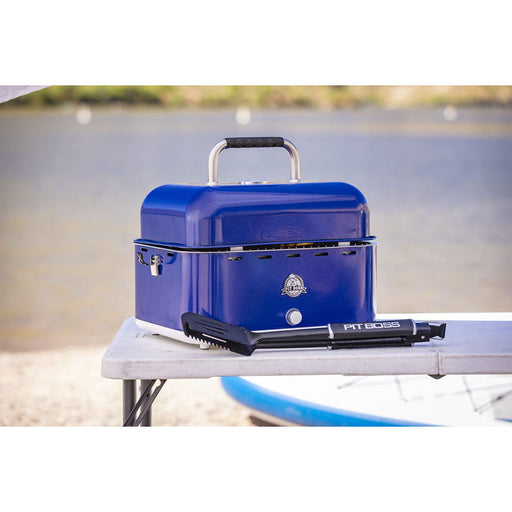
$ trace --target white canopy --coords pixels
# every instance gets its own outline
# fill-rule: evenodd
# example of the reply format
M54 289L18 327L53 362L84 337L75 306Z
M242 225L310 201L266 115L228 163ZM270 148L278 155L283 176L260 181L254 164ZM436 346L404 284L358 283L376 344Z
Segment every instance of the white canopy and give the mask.
M6 102L17 97L39 90L47 86L0 86L0 103Z

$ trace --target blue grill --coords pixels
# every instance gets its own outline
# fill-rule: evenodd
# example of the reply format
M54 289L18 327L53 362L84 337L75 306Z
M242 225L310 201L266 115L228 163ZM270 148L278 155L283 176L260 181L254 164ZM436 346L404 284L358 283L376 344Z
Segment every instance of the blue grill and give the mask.
M209 161L209 180L207 185L163 185L150 192L143 202L141 210L141 237L135 241L136 318L141 327L172 336L181 330L181 313L192 312L253 330L281 329L324 325L333 322L358 322L374 319L375 245L369 231L369 209L363 194L347 183L301 183L299 159L295 146L283 138L257 138L226 139L215 146ZM277 145L286 148L293 159L290 183L259 183L219 184L217 180L217 158L222 150L231 147L273 147Z

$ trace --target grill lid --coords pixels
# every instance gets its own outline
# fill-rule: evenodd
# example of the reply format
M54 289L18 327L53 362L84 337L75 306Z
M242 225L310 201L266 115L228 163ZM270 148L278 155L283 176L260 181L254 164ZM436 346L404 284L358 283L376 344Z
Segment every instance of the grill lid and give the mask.
M225 247L234 246L339 241L352 241L370 239L369 228L369 209L363 194L356 188L348 184L337 182L301 183L299 161L295 146L284 138L254 138L226 139L217 144L209 157L209 185L165 185L152 190L145 199L141 209L141 238L146 241L190 248ZM232 147L270 147L281 146L288 150L292 159L292 170L290 183L275 183L269 184L251 183L219 185L217 181L217 159L221 150Z

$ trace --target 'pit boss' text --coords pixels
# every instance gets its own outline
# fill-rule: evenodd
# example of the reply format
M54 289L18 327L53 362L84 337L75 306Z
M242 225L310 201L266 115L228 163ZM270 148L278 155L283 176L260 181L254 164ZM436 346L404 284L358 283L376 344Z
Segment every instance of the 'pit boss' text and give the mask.
M351 330L374 329L398 328L400 328L400 322L396 321L390 322L376 322L366 323L344 324L344 330Z

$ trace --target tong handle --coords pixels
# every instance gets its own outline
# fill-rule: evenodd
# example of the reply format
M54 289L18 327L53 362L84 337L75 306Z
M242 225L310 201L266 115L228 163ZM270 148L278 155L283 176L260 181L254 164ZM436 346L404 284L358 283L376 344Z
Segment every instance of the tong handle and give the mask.
M291 160L291 168L290 183L300 183L300 158L296 146L290 141L282 137L237 137L223 139L216 144L212 149L209 156L208 167L208 185L213 186L218 185L218 158L220 154L224 149L237 148L253 148L276 147L283 147L289 153Z

